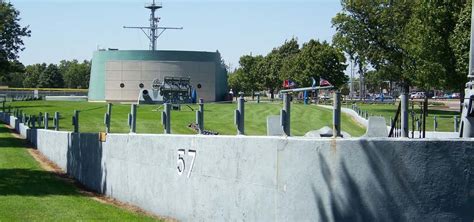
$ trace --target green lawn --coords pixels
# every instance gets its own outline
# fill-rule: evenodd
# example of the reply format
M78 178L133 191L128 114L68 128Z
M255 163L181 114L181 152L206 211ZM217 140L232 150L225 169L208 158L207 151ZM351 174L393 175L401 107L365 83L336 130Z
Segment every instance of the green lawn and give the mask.
M459 112L438 110L441 107L430 106L428 109L428 115L426 119L426 131L434 131L434 116L438 117L437 118L438 126L437 131L454 132L454 117L456 114L459 118ZM399 104L394 105L392 104L368 104L358 103L357 105L364 111L368 111L370 115L379 116L383 116L386 120L388 126L390 122L390 117L394 117ZM420 107L417 105L415 105L415 113L420 114ZM411 120L411 115L409 115L409 124L410 130L412 129ZM350 104L345 107L350 108ZM411 104L410 106L410 113L411 111Z
M23 140L12 137L9 130L2 123L0 126L0 221L114 221L154 221L155 219L132 212L127 211L108 204L104 204L80 194L76 188L71 184L60 179L52 173L42 170L38 163L34 159L27 151Z
M62 116L60 125L62 130L72 130L71 118L75 109L80 110L80 132L95 132L104 131L103 117L106 110L106 103L72 102L44 101L26 101L8 103L14 107L22 109L25 113L38 115L39 112L47 112L52 116L55 111L59 111ZM302 104L293 104L291 116L292 121L291 125L292 131L292 135L299 136L304 135L307 131L318 129L324 126L332 126L332 110L318 107L313 105L306 106ZM211 103L205 105L205 129L218 132L222 135L236 135L236 128L234 124L234 111L236 108L236 104L219 104ZM270 115L278 115L282 107L281 103L258 103L247 102L245 109L245 130L247 135L266 135L266 118ZM139 105L137 113L137 133L163 133L163 128L161 122L161 109L157 110L159 105ZM195 122L195 112L184 106L181 111L172 111L172 133L183 134L193 134L195 132L187 127L189 123ZM114 104L112 114L111 131L114 133L124 133L129 132L127 124L127 116L130 111L130 105ZM346 131L354 136L360 136L365 133L365 129L352 120L349 116L343 114L342 119L342 130ZM192 105L193 109L197 109L197 105ZM52 121L50 121L50 127L52 127Z

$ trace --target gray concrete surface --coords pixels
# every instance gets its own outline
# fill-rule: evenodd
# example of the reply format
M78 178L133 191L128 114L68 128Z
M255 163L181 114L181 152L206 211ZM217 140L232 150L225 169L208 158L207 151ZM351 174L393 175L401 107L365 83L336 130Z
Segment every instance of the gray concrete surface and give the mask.
M88 187L122 201L136 205L151 212L185 221L233 221L237 220L254 221L473 221L474 215L474 139L460 139L456 140L438 139L413 140L396 138L320 139L296 137L217 136L181 135L108 134L104 143L98 142L97 134L79 134L42 130L38 130L35 135L39 150Z
M388 137L387 125L384 117L377 117L373 116L368 118L368 125L366 133L364 136L365 137Z
M281 119L280 115L273 115L267 117L267 136L281 136L285 135L281 123Z

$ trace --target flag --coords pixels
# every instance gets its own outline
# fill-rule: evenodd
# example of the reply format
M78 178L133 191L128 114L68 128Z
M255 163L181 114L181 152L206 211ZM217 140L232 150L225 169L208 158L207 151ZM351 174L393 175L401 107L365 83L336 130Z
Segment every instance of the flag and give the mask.
M328 81L327 80L320 77L320 85L318 86L332 86L332 84Z
M296 85L293 81L289 80L284 80L283 85L284 88L291 88L296 86Z

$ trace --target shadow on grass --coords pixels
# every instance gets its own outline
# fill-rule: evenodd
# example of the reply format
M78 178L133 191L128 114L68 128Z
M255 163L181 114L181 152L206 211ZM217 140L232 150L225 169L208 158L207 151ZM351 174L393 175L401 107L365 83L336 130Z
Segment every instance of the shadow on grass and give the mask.
M40 170L22 169L0 169L0 196L12 195L25 196L35 196L58 195L80 195L74 188L59 180L56 175L50 172Z
M5 127L7 126L1 126L0 129L0 135L8 135L8 137L4 137L0 138L0 148L26 148L26 142L23 140L18 138L12 137L10 134L13 132L8 128Z

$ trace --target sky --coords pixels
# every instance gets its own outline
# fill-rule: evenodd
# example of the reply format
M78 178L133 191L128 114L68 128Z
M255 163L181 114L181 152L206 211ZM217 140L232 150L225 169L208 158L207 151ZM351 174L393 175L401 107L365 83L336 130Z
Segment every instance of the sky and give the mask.
M158 39L157 48L161 50L219 51L227 64L234 68L238 66L239 57L246 54L265 55L273 48L279 46L287 39L296 37L301 44L311 39L316 39L330 41L335 31L331 26L331 20L341 9L340 1L336 0L225 0L218 1L200 0L176 0L170 1L162 0L163 8L158 11L161 26L172 26L183 27L183 30L168 30ZM9 0L20 11L21 25L30 27L31 37L24 40L26 49L20 53L20 61L26 65L37 63L56 63L64 59L90 60L93 52L99 48L116 48L124 50L145 50L149 48L149 39L139 30L123 29L123 26L147 26L149 22L149 10L145 9L144 4L152 2L145 0Z

